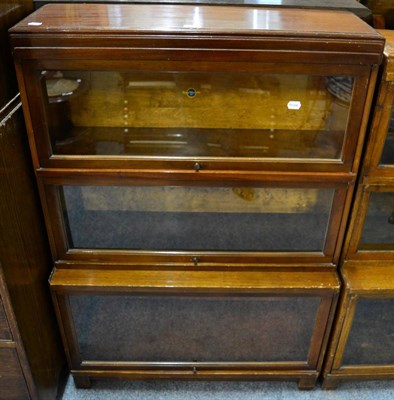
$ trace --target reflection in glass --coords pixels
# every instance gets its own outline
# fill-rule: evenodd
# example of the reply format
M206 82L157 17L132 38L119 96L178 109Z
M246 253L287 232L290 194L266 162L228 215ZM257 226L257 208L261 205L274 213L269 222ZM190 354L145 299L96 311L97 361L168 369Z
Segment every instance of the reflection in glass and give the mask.
M306 361L307 358L320 299L316 297L229 297L200 295L198 297L188 296L177 296L75 295L70 296L71 310L82 360L115 361L144 361L213 362Z
M355 314L347 344L344 352L343 365L394 365L394 299L370 299L361 299L357 302Z
M250 73L146 72L112 72L44 71L43 76L46 83L50 124L50 133L54 154L87 155L116 155L189 157L202 156L213 157L275 157L340 159L348 117L353 86L353 78L298 75Z
M228 187L217 188L195 187L160 187L64 186L61 190L69 235L70 246L76 248L97 248L147 250L183 250L304 251L319 251L323 249L333 196L334 189L315 189Z
M362 235L359 247L362 250L387 250L394 249L394 193L372 192L370 195L366 217L364 223Z
M394 164L394 106L392 112L386 139L381 158L380 164L385 165L390 165Z

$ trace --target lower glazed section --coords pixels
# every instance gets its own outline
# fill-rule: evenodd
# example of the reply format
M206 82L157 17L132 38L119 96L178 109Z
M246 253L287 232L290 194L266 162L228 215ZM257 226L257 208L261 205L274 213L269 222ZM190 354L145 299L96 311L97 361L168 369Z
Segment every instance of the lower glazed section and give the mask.
M302 388L313 387L319 371L329 333L339 285L334 272L271 271L251 272L169 271L81 270L56 270L52 277L51 284L70 364L78 387L88 387L90 378L127 378L136 379L159 378L195 379L274 379L297 380Z
M73 295L68 298L82 360L161 362L247 362L306 361L320 300L318 297L296 297L290 296L280 297L227 295L223 296L205 294L193 295L105 295ZM285 334L291 328L292 335Z

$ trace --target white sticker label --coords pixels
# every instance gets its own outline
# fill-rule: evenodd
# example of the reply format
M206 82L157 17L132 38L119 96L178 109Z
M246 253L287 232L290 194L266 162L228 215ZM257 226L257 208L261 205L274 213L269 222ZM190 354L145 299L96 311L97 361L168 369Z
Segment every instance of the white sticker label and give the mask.
M299 110L301 107L301 102L299 101L289 101L287 105L287 108L290 110Z
M30 22L29 21L28 26L41 26L42 24L42 22Z

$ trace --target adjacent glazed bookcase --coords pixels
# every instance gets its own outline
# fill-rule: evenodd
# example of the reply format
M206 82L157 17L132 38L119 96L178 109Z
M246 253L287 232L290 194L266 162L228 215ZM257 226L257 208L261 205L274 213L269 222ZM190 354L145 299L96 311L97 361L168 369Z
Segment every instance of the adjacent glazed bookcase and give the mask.
M371 130L367 144L361 179L358 187L344 249L343 264L341 270L345 283L338 312L338 316L324 372L324 388L335 388L342 380L359 379L389 379L394 377L394 221L394 163L393 130L394 80L393 69L391 65L393 54L391 49L394 42L394 35L389 31L380 32L386 37L385 58L377 91L377 98L372 115Z
M312 388L321 370L340 286L336 271L360 161L370 104L383 49L383 38L358 18L347 12L207 6L56 4L42 8L10 30L31 149L54 262L50 283L70 368L77 386L86 387L96 378L273 379L297 380L300 388Z

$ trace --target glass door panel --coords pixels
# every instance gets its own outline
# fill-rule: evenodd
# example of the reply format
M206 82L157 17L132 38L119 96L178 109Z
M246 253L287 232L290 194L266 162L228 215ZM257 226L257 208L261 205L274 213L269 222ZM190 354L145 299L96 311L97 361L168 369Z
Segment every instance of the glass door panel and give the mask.
M294 297L212 296L201 294L197 296L150 295L146 296L112 295L70 295L69 300L72 318L82 360L86 361L193 362L270 362L303 361L307 360L319 305L322 300L318 297Z
M343 365L394 365L394 299L380 299L366 298L358 300L347 344L344 352Z
M386 192L373 192L370 194L368 206L359 247L360 250L394 250L394 193Z
M45 85L50 136L54 155L158 156L177 157L263 157L284 158L341 159L353 88L353 79L349 77L333 77L293 74L240 73L219 72L130 72L102 71L81 72L77 71L42 71Z
M380 162L381 165L393 165L394 163L394 107L393 107L389 124L389 126L386 139L383 150Z
M165 250L249 251L322 251L324 247L334 193L334 189L298 188L213 187L146 186L63 186L59 188L70 248L95 249Z

